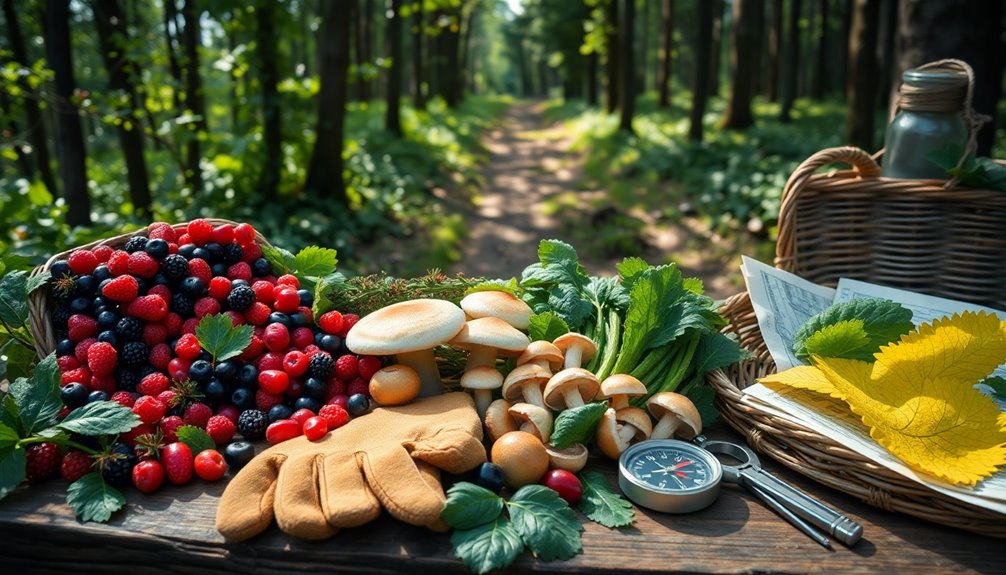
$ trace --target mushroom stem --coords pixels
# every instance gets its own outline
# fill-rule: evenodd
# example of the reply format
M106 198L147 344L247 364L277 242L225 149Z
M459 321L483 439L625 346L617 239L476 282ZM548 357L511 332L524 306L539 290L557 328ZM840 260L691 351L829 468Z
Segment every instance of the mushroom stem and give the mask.
M579 407L584 405L583 400L578 390L577 386L574 385L564 391L563 394L567 408Z
M624 408L629 407L628 399L628 395L624 394L619 394L611 397L610 402L610 407L614 408L617 411Z
M622 442L626 443L630 443L637 433L637 429L633 426L624 424L618 426L618 435Z
M580 367L582 356L582 348L577 345L571 345L566 350L564 358L564 368L571 368Z
M427 349L418 351L406 352L397 354L397 361L414 369L419 375L421 383L421 387L419 395L423 397L438 395L443 393L440 375L432 349Z
M529 363L537 365L543 369L550 374L552 374L551 367L547 359L537 359L532 361L528 362Z
M480 421L484 421L488 407L492 401L492 391L488 389L474 389L473 393L477 411Z
M677 430L681 423L680 419L672 414L668 414L660 419L650 435L650 439L659 439L670 438Z
M544 408L545 404L542 394L542 388L538 385L525 385L522 389L522 394L525 402Z
M470 350L469 356L467 362L465 372L477 367L486 366L494 366L496 360L497 350L492 347L480 345L473 345Z

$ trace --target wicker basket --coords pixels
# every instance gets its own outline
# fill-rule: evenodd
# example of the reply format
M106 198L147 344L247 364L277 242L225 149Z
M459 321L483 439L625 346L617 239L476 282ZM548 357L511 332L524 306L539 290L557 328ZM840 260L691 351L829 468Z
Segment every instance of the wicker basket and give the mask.
M847 277L1006 309L1006 192L947 188L944 181L897 180L882 178L877 163L863 150L846 147L820 151L800 165L786 184L779 221L776 266L817 283L835 286L839 277ZM906 479L806 427L773 416L741 400L741 390L776 369L764 342L747 292L728 298L721 311L730 323L727 329L738 336L741 345L755 353L753 360L710 374L708 380L717 393L717 402L724 419L747 439L754 449L819 482L862 499L874 506L987 535L1006 537L1006 516L953 499ZM852 164L853 170L816 174L822 167L835 162Z
M57 342L55 333L50 320L48 290L40 289L29 295L28 301L29 313L29 324L36 351L40 357L44 357L55 350ZM55 261L65 259L74 251L80 249L92 249L102 245L106 245L115 249L119 249L132 237L146 235L147 229L143 228L136 231L93 242L80 247L76 247L54 255L44 264L35 268L31 275L35 276L48 270ZM215 226L227 224L232 225L238 225L230 220L206 218L208 222ZM263 247L271 247L270 243L260 234L256 231L255 239L256 243ZM188 224L183 222L172 226L176 232L183 232Z

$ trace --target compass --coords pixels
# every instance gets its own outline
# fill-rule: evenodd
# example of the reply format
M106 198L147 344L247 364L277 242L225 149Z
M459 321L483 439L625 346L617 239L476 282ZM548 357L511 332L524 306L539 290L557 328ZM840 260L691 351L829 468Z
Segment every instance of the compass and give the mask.
M723 474L721 463L712 453L696 445L682 441L669 439L642 441L631 446L623 452L619 460L619 487L628 498L637 504L657 511L673 513L688 513L702 509L713 503L718 495Z

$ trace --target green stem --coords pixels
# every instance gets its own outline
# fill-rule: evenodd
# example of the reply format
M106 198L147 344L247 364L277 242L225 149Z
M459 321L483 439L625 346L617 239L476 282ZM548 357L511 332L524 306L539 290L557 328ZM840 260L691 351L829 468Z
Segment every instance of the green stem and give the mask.
M602 308L595 304L595 312L597 320L592 328L589 337L597 344L597 351L594 357L583 367L589 371L593 372L596 368L604 352L612 343L606 339L605 334L604 314Z
M599 380L602 380L612 373L617 358L621 340L622 319L619 313L615 310L611 310L608 315L607 336L607 341L603 356L595 372Z
M0 324L2 324L5 329L12 339L28 349L34 351L34 347L32 343L22 338L17 334L16 330L0 318Z
M18 446L25 446L37 443L43 443L48 442L73 448L81 451L89 455L93 456L99 453L95 450L69 439L55 438L48 438L37 436L34 436L22 439L18 441Z
M687 347L683 347L684 351L682 355L678 357L668 374L661 384L659 391L674 391L691 368L691 360L697 348L700 338L696 332L690 336Z

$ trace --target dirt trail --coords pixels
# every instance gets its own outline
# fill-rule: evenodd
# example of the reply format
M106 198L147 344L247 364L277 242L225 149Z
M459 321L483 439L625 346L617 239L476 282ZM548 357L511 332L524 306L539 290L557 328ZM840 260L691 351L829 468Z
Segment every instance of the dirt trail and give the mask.
M577 185L584 179L578 155L569 151L570 142L557 125L549 127L540 112L540 103L525 102L512 105L500 126L486 134L484 142L491 155L484 173L486 186L471 212L466 214L468 222L468 237L464 244L462 258L450 270L471 275L506 278L519 275L523 268L537 259L537 245L542 238L557 238L578 245L564 230L567 226L546 213L546 202L553 197L574 195L583 226L590 226L593 207L606 196L605 190L583 190ZM642 255L652 263L662 263L673 257L687 275L697 276L705 281L707 294L716 298L726 297L743 289L737 285L739 246L727 248L719 238L711 237L694 221L679 218L672 222L659 220L649 213L633 211L628 214L644 223L643 233L646 246ZM590 274L611 275L621 257L599 258L579 248L580 259ZM568 223L570 215L567 211L562 217Z

